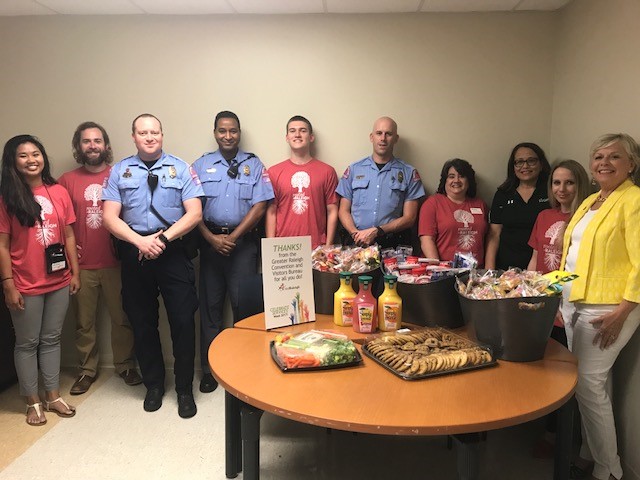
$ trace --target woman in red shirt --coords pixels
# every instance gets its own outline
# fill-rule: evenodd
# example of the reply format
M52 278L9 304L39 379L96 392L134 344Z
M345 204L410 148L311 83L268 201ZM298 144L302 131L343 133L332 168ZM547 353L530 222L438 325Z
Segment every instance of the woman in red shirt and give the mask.
M32 135L19 135L9 140L3 150L0 189L0 277L6 304L10 311L16 337L14 354L21 394L27 399L26 422L33 427L46 424L43 409L63 417L75 416L75 409L62 399L59 392L60 338L70 296L80 289L78 260L75 240L71 224L75 222L75 216L69 194L51 177L49 161L43 145ZM44 407L38 392L38 369L42 375L45 390Z
M488 209L484 201L476 197L476 187L475 172L469 162L457 158L445 162L441 172L440 182L436 193L428 198L420 208L418 230L423 254L427 257L448 261L453 260L455 253L460 252L471 253L476 259L480 267L484 264L484 257L485 237L487 230Z

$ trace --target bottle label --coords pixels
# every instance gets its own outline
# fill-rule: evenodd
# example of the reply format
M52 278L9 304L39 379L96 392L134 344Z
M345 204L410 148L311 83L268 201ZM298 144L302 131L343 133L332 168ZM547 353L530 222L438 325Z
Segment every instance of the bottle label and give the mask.
M354 300L353 298L349 299L341 299L342 318L343 326L351 326L353 322L353 318Z
M397 330L399 326L399 305L396 303L383 303L383 319L384 325L386 330Z
M373 329L373 323L374 305L370 303L362 303L358 305L358 314L359 328L360 332L365 333L372 333Z

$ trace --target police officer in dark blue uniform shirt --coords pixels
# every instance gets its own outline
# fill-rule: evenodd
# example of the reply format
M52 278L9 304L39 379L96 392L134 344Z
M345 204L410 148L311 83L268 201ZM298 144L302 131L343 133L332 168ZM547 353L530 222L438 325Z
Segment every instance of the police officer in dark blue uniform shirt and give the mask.
M198 307L194 268L182 238L201 221L203 192L198 177L188 163L162 151L163 135L161 122L151 114L141 114L132 123L132 137L138 151L137 155L126 158L114 166L110 174L107 187L103 191L103 218L105 227L120 240L118 248L122 265L122 287L123 307L133 327L136 354L147 391L143 408L150 413L161 408L164 391L165 371L158 326L158 293L162 295L167 313L173 346L175 381L178 400L178 413L183 418L193 417L197 411L192 392L195 351L195 326L194 315Z
M373 148L372 155L349 166L340 180L336 191L341 197L339 208L339 219L351 238L349 242L361 246L366 246L376 243L383 247L396 247L400 244L412 245L411 230L416 221L418 209L418 200L426 194L420 176L415 169L393 155L393 149L398 140L397 123L389 117L382 117L375 121L370 138Z
M200 300L201 346L200 351L203 373L199 391L206 393L214 391L218 384L210 372L207 360L209 345L222 328L224 300L228 291L235 324L238 319L238 302L243 279L257 273L258 249L255 227L265 213L268 201L275 197L266 169L258 157L239 148L241 134L239 118L233 112L223 111L216 115L214 126L214 136L219 148L216 152L206 154L194 162L193 167L201 181L205 196L203 220L198 226L204 240L201 250L199 289Z

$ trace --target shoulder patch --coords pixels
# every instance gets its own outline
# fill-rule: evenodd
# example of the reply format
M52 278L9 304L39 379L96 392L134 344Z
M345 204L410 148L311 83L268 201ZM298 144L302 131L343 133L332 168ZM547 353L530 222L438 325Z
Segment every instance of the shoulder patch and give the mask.
M263 168L262 177L263 184L264 183L271 183L270 178L270 177L267 170Z
M421 178L416 168L415 170L414 168L412 178L412 182L416 182L421 180Z
M190 164L189 169L189 171L191 175L192 180L195 185L200 185L201 183L197 174L193 167Z
M343 179L348 179L350 175L350 167L347 167L347 168L344 172L342 176Z

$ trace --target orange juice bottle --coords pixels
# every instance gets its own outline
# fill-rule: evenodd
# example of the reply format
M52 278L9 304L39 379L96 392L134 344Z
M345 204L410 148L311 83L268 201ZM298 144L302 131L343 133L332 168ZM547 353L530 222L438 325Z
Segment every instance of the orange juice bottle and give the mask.
M356 294L352 287L352 272L340 272L340 287L334 294L334 323L339 326L351 326L353 323L354 305L354 301Z
M396 289L397 281L397 277L393 275L384 275L385 290L378 299L378 326L381 331L394 331L401 327L402 313L402 299L398 294Z
M354 305L353 328L355 332L362 333L372 333L376 331L377 327L377 303L371 292L372 277L367 275L358 276L359 282L359 292L355 300Z

